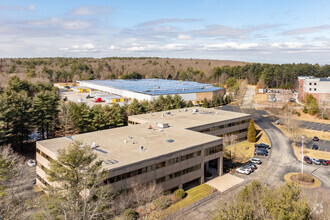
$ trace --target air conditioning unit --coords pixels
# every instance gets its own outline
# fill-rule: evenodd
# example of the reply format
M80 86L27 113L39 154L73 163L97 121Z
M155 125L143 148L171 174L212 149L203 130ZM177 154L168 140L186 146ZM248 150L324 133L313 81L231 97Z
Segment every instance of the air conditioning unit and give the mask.
M162 128L168 128L169 126L169 124L167 123L157 123L157 127Z

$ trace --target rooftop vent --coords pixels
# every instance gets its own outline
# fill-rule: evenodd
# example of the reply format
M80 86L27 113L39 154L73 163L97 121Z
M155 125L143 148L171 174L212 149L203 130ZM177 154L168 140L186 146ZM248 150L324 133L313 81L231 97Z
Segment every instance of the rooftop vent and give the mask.
M193 114L194 113L197 113L198 111L198 109L192 109Z
M143 146L141 145L139 149L140 152L144 152L145 150Z
M125 140L124 139L124 143L127 143L129 141Z
M173 139L169 139L167 140L166 141L166 142L171 143L175 142L174 141Z
M172 113L169 111L167 111L166 114L168 114L168 115Z
M185 112L189 111L185 108L184 111Z

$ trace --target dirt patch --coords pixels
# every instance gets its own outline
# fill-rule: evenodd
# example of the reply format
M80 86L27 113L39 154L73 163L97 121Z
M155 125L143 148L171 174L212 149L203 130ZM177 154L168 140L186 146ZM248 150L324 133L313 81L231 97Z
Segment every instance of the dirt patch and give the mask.
M300 175L302 174L294 174L296 175L292 175L290 178L291 181L299 183L301 185L310 186L314 185L314 181L315 182L312 176L310 181L310 179L307 180L309 181L305 181L301 180Z

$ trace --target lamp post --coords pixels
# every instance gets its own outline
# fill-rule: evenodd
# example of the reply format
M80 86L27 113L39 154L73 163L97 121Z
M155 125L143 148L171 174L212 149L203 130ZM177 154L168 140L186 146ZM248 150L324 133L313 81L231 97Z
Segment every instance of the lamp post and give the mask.
M301 161L302 165L302 171L301 171L303 175L303 158L304 160L303 153L303 144L305 136L303 134L302 136L302 163Z

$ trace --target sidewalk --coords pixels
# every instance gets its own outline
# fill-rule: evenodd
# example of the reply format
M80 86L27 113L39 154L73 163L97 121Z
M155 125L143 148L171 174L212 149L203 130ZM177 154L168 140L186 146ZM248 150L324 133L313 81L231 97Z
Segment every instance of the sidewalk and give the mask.
M224 192L229 189L243 182L245 180L243 179L230 174L225 174L225 175L217 177L205 183L221 192Z

